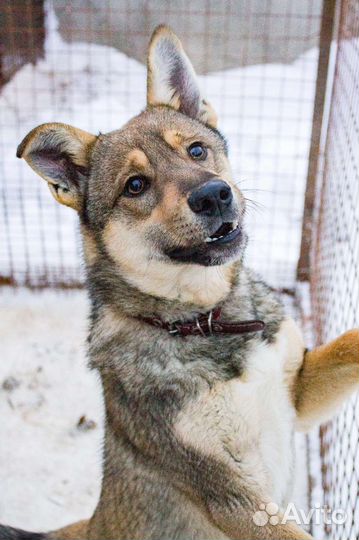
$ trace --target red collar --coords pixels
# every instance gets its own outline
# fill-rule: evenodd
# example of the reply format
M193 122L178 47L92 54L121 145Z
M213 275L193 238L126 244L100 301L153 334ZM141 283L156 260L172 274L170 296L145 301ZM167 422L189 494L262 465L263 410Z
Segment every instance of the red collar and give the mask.
M201 335L205 337L218 334L243 334L261 331L265 329L265 323L260 320L252 320L237 322L225 322L220 320L221 308L217 308L205 314L199 316L193 321L168 323L157 317L139 317L139 319L155 327L165 330L173 336L187 337L188 336L197 336Z

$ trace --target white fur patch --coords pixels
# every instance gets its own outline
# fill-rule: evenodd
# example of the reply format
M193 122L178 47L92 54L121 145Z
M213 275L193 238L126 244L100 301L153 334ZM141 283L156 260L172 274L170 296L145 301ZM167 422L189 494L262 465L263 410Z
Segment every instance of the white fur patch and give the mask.
M246 361L248 367L243 376L218 385L210 391L204 393L180 415L176 424L176 429L180 438L203 453L221 460L232 468L234 475L239 472L243 480L252 485L263 495L280 504L289 496L288 487L291 483L293 460L292 438L295 413L290 388L286 379L286 367L288 360L300 366L303 356L303 347L293 321L289 320L283 322L275 343L270 345L263 343L255 344Z

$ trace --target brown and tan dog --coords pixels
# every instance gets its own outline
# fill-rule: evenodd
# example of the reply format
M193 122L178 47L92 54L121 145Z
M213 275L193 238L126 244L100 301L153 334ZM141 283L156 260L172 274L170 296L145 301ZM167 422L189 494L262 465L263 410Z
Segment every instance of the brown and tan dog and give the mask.
M46 182L56 200L77 210L82 228L88 287L92 308L89 342L90 366L101 374L106 407L106 431L104 449L104 471L100 501L91 519L48 534L33 534L0 526L1 539L206 539L281 539L310 538L294 523L256 525L252 517L262 502L273 501L283 507L290 499L293 462L293 430L308 429L326 419L341 402L359 386L359 331L352 330L328 345L307 353L295 323L285 315L276 294L241 263L246 241L243 223L245 200L232 177L224 138L217 130L215 112L201 96L192 67L177 38L167 26L156 29L150 44L148 60L148 108L119 130L98 137L64 124L45 124L28 133L17 151Z

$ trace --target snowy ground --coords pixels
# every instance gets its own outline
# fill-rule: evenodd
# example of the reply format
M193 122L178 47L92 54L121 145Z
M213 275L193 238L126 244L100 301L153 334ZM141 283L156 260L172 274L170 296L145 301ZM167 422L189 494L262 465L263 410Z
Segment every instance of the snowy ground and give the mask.
M99 495L101 471L101 441L103 433L103 413L101 389L95 374L86 368L84 346L86 331L87 300L84 292L55 293L51 291L33 293L23 289L17 291L1 288L0 293L0 419L0 522L32 530L48 530L91 515ZM297 438L298 465L295 498L299 508L307 509L307 483L305 446L303 438ZM90 429L76 427L82 415L86 417Z
M59 295L53 292L33 293L24 290L14 291L2 289L0 293L0 419L0 522L35 530L46 530L89 516L93 510L99 494L101 468L102 408L101 388L94 372L87 371L84 350L86 331L87 300L84 292L75 292ZM77 425L83 415L89 421L79 429Z
M65 43L57 30L57 21L50 2L47 2L47 29L44 59L33 65L25 65L4 88L0 96L1 127L0 132L0 182L3 192L0 207L0 275L13 274L21 282L25 274L35 282L44 272L80 277L79 266L76 215L70 210L59 206L51 199L46 186L25 163L15 158L16 147L29 130L43 122L62 121L92 132L106 132L119 127L145 106L145 66L110 47L86 43ZM293 287L301 232L301 224L317 65L317 50L310 50L290 65L271 64L250 66L210 74L199 78L203 93L213 104L219 115L221 128L228 139L235 176L246 197L254 200L257 205L249 204L248 229L251 239L248 254L249 263L259 269L271 284Z

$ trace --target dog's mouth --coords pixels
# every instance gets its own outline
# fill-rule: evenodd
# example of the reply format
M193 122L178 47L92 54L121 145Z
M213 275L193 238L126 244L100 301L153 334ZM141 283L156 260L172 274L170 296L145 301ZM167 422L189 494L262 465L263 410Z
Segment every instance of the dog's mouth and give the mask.
M205 240L206 244L213 244L211 243L220 244L229 242L233 240L240 232L239 220L232 222L224 222L212 235L208 236Z
M227 261L236 257L239 253L243 238L242 228L240 220L236 220L231 222L223 222L218 229L199 243L186 247L181 247L167 250L166 255L174 261L185 263L194 263L206 266L218 265L223 264Z

